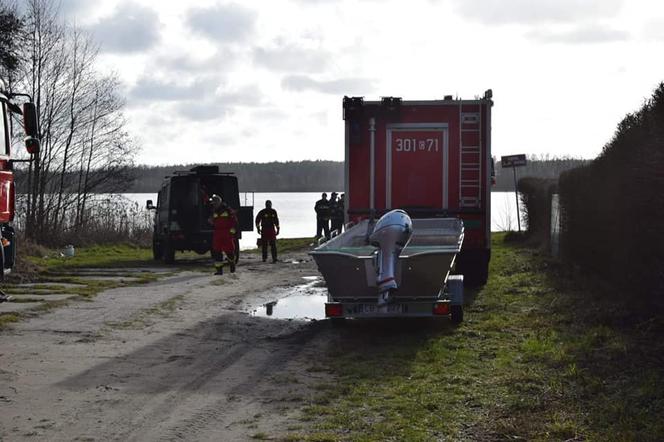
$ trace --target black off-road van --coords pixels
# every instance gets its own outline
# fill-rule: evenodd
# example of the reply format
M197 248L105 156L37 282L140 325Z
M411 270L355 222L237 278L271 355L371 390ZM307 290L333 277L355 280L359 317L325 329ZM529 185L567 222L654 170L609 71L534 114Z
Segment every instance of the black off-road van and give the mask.
M157 205L154 207L152 200L147 200L147 209L156 210L154 221L153 246L153 255L155 260L162 260L167 263L173 263L175 252L191 250L203 255L211 250L212 238L212 226L208 221L212 210L209 200L213 194L220 195L227 204L238 213L239 229L236 240L237 260L239 256L239 241L242 231L253 231L253 206L241 206L237 177L230 173L220 173L217 166L197 166L188 171L178 171L165 179L159 191Z

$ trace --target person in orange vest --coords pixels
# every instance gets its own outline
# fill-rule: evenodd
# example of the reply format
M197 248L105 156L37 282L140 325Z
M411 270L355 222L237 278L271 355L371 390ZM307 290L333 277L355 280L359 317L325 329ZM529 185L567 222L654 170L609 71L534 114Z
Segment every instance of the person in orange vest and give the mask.
M277 263L277 258L276 237L279 233L280 228L278 216L276 210L272 208L272 204L270 200L265 201L265 208L258 212L255 221L257 231L261 236L262 259L265 263L267 259L267 247L269 242L271 252L272 262Z
M211 197L212 209L212 215L209 219L209 223L213 225L212 248L212 254L216 271L215 275L223 275L224 257L224 253L230 266L231 273L235 273L235 239L238 226L238 221L234 210L224 203L221 197L215 194Z

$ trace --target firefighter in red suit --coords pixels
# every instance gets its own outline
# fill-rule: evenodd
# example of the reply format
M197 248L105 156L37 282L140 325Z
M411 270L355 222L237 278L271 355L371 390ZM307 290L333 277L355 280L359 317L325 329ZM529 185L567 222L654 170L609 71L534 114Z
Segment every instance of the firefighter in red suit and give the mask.
M231 273L235 272L235 241L238 225L238 221L234 210L224 203L221 197L217 195L211 196L212 210L212 215L208 220L213 226L212 249L212 254L216 270L215 274L219 275L223 275L224 257L225 253L230 267Z
M272 262L277 263L277 258L276 237L279 233L280 227L277 212L272 208L272 204L270 200L265 201L265 208L258 212L255 221L258 232L261 236L262 258L264 263L267 259L267 247L269 242L271 252Z

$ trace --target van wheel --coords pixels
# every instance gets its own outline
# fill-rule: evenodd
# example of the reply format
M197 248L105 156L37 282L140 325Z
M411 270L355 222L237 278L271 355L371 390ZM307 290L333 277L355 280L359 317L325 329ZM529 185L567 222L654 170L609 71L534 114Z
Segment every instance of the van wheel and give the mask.
M451 308L451 320L453 324L460 324L463 320L463 307L460 305L452 305Z
M175 259L175 251L170 242L166 241L163 245L162 249L162 253L163 259L165 263L170 264L174 263Z

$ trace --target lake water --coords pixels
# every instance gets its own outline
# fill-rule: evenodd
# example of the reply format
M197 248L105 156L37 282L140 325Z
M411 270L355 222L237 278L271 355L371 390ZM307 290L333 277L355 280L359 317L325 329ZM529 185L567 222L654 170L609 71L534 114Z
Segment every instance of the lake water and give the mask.
M253 193L254 214L264 207L266 200L271 200L279 215L281 228L279 238L290 238L311 237L315 235L316 222L313 209L315 202L321 197L319 192L285 192L283 193ZM514 192L493 192L491 196L492 200L492 231L517 230L517 216L515 196ZM140 207L145 207L146 200L151 199L156 202L157 194L145 193L138 194L123 194L126 198L139 204ZM243 232L241 243L242 249L255 247L258 233L254 232ZM241 193L241 204L251 204L252 196L250 192L245 203L245 195ZM524 225L522 220L522 229Z

